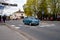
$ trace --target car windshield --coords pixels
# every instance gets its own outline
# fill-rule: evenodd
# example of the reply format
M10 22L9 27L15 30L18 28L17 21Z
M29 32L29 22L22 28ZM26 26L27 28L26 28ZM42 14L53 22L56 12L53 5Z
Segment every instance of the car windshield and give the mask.
M25 19L33 20L31 19L35 20L38 20L38 18L32 17L25 17Z
M39 18L32 17L28 17L28 19L37 19Z
M34 19L35 19L35 17L29 17L27 18Z

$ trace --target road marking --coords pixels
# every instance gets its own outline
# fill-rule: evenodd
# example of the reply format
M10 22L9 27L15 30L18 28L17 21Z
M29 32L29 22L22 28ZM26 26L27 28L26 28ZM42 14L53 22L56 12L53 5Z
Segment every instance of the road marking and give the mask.
M19 26L24 26L20 24Z
M48 27L55 26L55 24L44 24L40 25L40 27Z
M21 28L19 27L17 27L14 25L10 25L13 27L17 29Z
M15 27L16 29L20 29L20 27Z
M16 31L15 31L19 36L24 38L24 40L30 40L24 36L20 33Z
M12 25L10 26L14 26L16 25Z

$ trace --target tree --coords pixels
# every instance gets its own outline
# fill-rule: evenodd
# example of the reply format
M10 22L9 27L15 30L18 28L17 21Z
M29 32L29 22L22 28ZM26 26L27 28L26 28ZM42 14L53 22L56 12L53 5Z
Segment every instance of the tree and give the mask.
M32 14L31 10L29 6L25 4L24 7L24 11L27 17L28 16L32 16Z
M43 16L46 17L47 11L47 4L46 0L41 0L41 2L38 9L39 9L38 16L38 18L42 18Z
M33 5L34 0L27 0L27 2L23 7L26 15L28 16L32 16L32 12L33 14L31 7L31 5Z
M59 0L51 0L52 5L52 9L54 20L57 18L57 14L59 13Z
M30 12L29 16L31 14L33 16L35 16L39 13L40 9L40 1L42 0L27 0L27 2L24 6L24 9L25 13L28 14L29 13L26 13L27 12ZM30 11L25 10L28 9ZM29 7L26 7L27 6Z
M42 16L46 17L47 14L47 17L54 16L52 17L56 17L57 13L59 13L60 11L60 0L27 0L27 3L23 6L25 7L24 10L27 15L33 16L34 15L35 16L36 14L38 18L41 18Z

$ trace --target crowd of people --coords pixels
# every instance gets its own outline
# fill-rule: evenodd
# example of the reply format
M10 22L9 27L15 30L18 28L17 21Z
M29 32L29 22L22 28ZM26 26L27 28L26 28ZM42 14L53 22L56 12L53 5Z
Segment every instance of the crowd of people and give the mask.
M6 18L8 16L5 15L1 16L0 14L0 22L4 22L5 24Z

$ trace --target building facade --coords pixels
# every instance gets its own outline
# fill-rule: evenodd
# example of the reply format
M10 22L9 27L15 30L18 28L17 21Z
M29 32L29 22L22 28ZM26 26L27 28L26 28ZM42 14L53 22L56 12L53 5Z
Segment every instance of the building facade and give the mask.
M19 10L19 11L13 13L10 17L10 19L21 19L21 17L26 17L25 13L24 12Z

